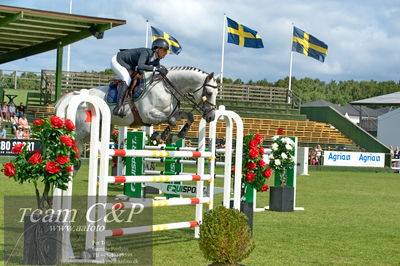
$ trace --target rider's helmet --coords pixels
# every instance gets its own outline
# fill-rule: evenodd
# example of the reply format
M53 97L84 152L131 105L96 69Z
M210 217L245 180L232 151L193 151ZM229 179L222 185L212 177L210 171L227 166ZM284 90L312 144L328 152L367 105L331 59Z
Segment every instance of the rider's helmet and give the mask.
M160 38L153 41L152 45L152 49L153 51L157 49L158 48L163 48L167 50L169 50L169 43L164 39Z

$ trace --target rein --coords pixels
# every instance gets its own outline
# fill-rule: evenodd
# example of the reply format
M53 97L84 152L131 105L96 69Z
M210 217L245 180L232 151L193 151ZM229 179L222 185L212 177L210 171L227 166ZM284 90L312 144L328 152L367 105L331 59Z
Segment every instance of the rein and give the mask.
M189 101L189 102L193 104L193 109L195 109L200 113L204 114L204 115L210 112L215 109L216 109L216 105L208 101L205 94L205 89L208 85L209 86L213 88L219 88L216 86L207 84L209 80L205 80L202 86L195 90L194 93L198 92L199 90L203 89L202 96L202 100L198 103L194 100L194 96L183 92L173 83L167 78L167 76L162 73L160 73L161 76L165 83L171 87L175 93L179 95L180 97L185 99ZM180 104L180 100L172 91L171 93L175 98L177 100L177 104L174 109L170 117L174 115L174 114L179 108ZM211 104L212 108L206 112L205 107L205 103Z

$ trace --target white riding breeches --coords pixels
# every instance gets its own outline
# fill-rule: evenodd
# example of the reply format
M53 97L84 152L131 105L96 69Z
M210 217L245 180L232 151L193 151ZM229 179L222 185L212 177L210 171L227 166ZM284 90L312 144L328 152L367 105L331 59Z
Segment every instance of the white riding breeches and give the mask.
M129 73L127 69L118 63L117 58L117 56L116 55L112 57L111 63L111 67L113 70L118 76L120 78L124 81L125 81L128 86L129 86L131 82L131 78Z

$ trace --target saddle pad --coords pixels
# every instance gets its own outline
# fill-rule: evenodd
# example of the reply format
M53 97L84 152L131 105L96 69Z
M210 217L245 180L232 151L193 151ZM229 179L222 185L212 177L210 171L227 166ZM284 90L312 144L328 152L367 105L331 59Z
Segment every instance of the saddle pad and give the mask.
M107 104L116 104L118 99L118 88L117 90L118 83L116 82L112 82L109 84L109 88L107 92L106 99ZM128 98L124 99L124 102L128 102L137 100L142 94L144 90L144 80L141 80L139 87L132 97L133 98Z

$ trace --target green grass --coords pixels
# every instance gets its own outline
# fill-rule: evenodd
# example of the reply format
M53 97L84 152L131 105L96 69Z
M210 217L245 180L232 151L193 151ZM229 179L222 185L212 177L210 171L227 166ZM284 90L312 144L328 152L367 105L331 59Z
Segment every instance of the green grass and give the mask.
M290 213L283 213L267 211L254 214L254 235L256 247L252 254L243 263L247 265L296 265L315 264L324 265L328 264L377 265L400 265L400 175L391 173L357 172L311 171L309 176L298 176L297 206L305 207L305 211L297 211ZM153 233L153 265L208 265L199 250L197 241L193 237L193 229L186 229ZM194 216L194 206L154 208L154 224L192 220ZM1 195L33 195L33 189L29 184L19 185L1 175L0 188ZM87 183L84 177L88 172L85 163L74 183L74 194L85 195ZM268 193L258 193L257 203L258 207L268 205ZM4 231L3 215L0 217L0 239L3 239ZM110 186L110 194L120 193L120 186ZM3 214L3 197L0 197L0 213ZM124 244L133 245L128 238L122 239ZM217 195L215 204L220 204L221 196ZM1 256L5 253L1 247Z

